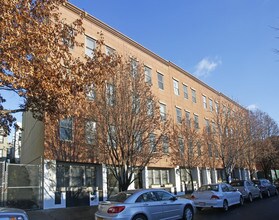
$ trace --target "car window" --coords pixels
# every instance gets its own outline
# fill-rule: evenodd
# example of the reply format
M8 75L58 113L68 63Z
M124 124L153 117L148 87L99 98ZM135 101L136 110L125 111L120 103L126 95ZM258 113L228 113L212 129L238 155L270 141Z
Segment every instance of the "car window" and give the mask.
M156 192L158 200L164 200L162 201L169 200L174 197L173 196L173 195L169 193L163 191L160 191Z
M227 185L228 189L228 190L232 192L232 191L236 191L235 190L231 185Z
M248 186L252 186L252 184L248 181L246 181L246 185Z
M108 200L109 201L119 202L123 202L129 197L133 194L131 193L125 192L121 192L119 193L118 193L109 197Z
M233 186L235 187L239 186L243 186L244 184L244 182L242 181L234 181L230 183L232 187Z
M226 185L222 185L222 191L224 192L228 192L229 190L228 186Z
M158 201L156 195L155 196L154 192L148 192L143 194L137 198L136 202L147 202Z
M219 185L217 184L215 185L204 185L199 188L198 191L217 191L215 192L219 191Z

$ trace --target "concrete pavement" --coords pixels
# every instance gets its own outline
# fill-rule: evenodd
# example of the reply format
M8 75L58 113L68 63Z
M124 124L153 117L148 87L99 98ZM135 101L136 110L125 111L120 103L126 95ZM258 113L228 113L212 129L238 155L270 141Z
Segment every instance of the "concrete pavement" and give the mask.
M93 206L89 207L87 206L83 206L85 207L78 207L66 208L56 209L38 210L26 211L29 217L29 220L94 220L94 215L97 210L97 206Z

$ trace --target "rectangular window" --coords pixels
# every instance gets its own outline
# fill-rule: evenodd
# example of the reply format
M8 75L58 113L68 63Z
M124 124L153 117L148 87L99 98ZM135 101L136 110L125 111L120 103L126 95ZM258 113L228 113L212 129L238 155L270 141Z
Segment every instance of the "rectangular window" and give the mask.
M189 111L185 111L186 125L190 127L191 123L190 125L190 112Z
M94 54L94 50L96 47L96 41L92 38L88 36L86 36L85 43L85 55L90 56L88 57L93 58Z
M87 144L92 144L96 143L97 132L96 127L96 122L94 121L87 121L85 125L85 135Z
M151 68L150 68L146 66L144 66L145 78L145 82L150 85L152 85L152 79L151 72Z
M182 122L182 113L180 108L176 107L176 113L177 123L181 124Z
M215 102L215 108L217 114L219 111L219 106L218 102Z
M138 72L138 63L136 59L131 59L130 65L131 71L131 75L134 77L136 77Z
M174 94L178 96L179 94L179 82L177 80L173 79L173 82Z
M148 116L152 116L154 112L153 100L149 99L148 101L147 99L147 114Z
M73 119L71 118L68 118L60 120L59 125L60 140L67 141L71 141L73 137Z
M114 100L115 102L114 97L114 89L115 91L114 85L110 84L107 84L106 91L107 104L111 106L115 105L114 104Z
M163 136L162 142L163 140L162 145L163 153L169 153L169 140L167 136Z
M3 154L3 149L0 149L0 157L1 159L4 155Z
M87 99L91 101L95 100L96 97L95 88L94 84L93 84L87 88L86 91L86 95Z
M211 128L210 130L210 124L208 119L205 119L205 125L207 133L210 133Z
M65 45L71 49L75 48L74 47L74 37L75 33L74 32L74 28L71 26L64 24L63 29L63 35L62 40L64 45Z
M188 99L188 86L184 84L183 83L183 88L184 98L187 99Z
M109 147L116 148L116 130L114 125L110 125L108 129L108 140L107 142Z
M212 157L213 156L212 151L212 145L210 144L208 144L208 151L209 157Z
M140 132L136 132L135 137L134 135L135 139L135 148L140 151L142 148L142 136Z
M111 55L115 54L115 49L112 48L106 45L105 47L105 51L106 55Z
M156 152L155 138L155 134L154 133L150 133L149 136L149 138L150 148L152 152Z
M199 129L199 120L198 115L195 115L194 113L194 123L195 129Z
M160 111L161 119L162 121L166 121L166 106L167 105L160 103Z
M162 74L158 73L157 72L158 83L158 87L162 90L164 90L164 76Z
M4 135L0 135L0 143L4 143Z
M138 114L140 110L140 99L138 95L133 95L132 98L133 99L132 102L132 107L133 113Z
M196 92L193 88L192 90L192 102L195 103L196 103Z
M213 111L213 103L211 99L209 99L209 110L212 111Z
M198 142L197 145L198 156L201 156L202 153L201 144L202 143Z
M193 155L193 143L190 139L188 142L188 152L189 156Z
M184 153L184 149L185 151L184 146L184 142L183 138L179 137L178 140L178 144L181 155L185 154Z
M202 96L203 102L203 106L205 110L207 107L207 103L206 96Z

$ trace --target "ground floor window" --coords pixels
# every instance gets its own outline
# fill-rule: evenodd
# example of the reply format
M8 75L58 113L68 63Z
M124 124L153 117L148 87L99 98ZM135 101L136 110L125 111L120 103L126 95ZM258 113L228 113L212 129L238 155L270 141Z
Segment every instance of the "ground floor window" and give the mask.
M68 163L57 163L56 172L57 170L56 174L57 188L68 187L96 187L96 167L95 167L91 165L78 164Z
M158 185L163 186L170 183L169 169L148 169L148 178L149 188L152 185Z

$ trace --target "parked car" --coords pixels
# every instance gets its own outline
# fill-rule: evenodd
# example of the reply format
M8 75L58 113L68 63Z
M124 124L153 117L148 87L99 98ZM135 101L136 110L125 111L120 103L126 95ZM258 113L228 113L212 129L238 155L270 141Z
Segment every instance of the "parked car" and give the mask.
M274 180L273 184L276 186L277 190L279 190L279 179L275 179L277 180Z
M258 198L262 199L263 198L261 190L251 181L249 180L235 180L231 182L230 185L239 190L242 194L244 198L250 202L252 202L254 198Z
M191 196L191 198L194 202L195 207L196 206L197 210L201 210L204 208L221 208L225 211L229 211L228 210L230 206L238 204L243 205L244 201L244 199L241 193L230 185L226 183L218 183L216 184L210 184L201 186L198 190L193 192Z
M120 220L148 220L171 219L182 219L191 220L194 218L195 208L192 201L188 199L183 198L179 198L175 196L167 191L159 189L142 189L138 190L130 190L122 192L108 198L108 201L100 202L98 206L98 210L95 214L95 220Z
M251 180L255 183L254 184L258 186L262 193L264 195L268 197L270 197L272 195L278 195L278 190L275 185L271 183L268 179L260 179L258 180Z
M13 208L0 208L0 219L7 220L28 220L28 216L26 212L24 210Z

